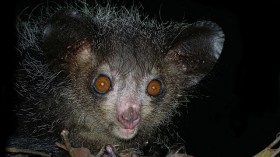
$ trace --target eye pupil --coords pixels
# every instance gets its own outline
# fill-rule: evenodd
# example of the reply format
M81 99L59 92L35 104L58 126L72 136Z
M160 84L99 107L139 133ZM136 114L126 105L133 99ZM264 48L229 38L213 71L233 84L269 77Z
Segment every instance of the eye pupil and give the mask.
M95 79L94 88L96 92L100 94L104 94L108 92L110 90L111 86L111 82L109 78L105 75L101 75L99 76Z

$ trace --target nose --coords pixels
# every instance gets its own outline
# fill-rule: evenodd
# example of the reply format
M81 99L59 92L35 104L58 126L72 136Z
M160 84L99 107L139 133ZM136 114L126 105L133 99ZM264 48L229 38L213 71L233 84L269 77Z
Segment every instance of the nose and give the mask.
M139 111L138 113L137 110L132 107L129 107L128 109L123 112L123 113L118 116L118 120L122 125L125 129L134 129L140 121Z

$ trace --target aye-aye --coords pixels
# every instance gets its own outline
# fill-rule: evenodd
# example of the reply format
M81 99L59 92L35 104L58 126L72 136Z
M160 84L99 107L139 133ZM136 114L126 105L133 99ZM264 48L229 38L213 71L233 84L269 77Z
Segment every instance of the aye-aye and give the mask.
M132 148L138 148L148 141L157 138L160 133L162 127L167 127L172 123L171 117L176 113L176 109L187 101L188 94L186 90L195 85L213 68L222 50L224 39L223 31L218 25L210 21L200 21L193 23L165 22L158 22L140 14L137 8L125 9L117 9L108 5L104 7L99 5L95 7L75 7L68 5L67 7L45 8L35 15L29 14L27 20L19 18L17 22L18 38L17 49L22 59L16 74L16 88L21 98L21 102L17 107L17 114L20 123L18 129L21 135L38 139L48 137L60 137L60 132L64 129L68 130L70 142L73 147L85 147L95 153L107 144L118 145L121 149Z

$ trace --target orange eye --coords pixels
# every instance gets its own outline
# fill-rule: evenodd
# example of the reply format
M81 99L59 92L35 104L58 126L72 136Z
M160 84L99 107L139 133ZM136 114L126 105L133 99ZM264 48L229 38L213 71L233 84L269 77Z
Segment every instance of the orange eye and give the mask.
M162 85L160 81L158 80L153 80L148 84L147 89L147 93L152 96L156 96L160 94L161 94L162 90Z
M106 76L105 75L101 75L97 77L94 83L94 88L98 93L103 94L107 93L110 89L111 87L111 83L110 79Z

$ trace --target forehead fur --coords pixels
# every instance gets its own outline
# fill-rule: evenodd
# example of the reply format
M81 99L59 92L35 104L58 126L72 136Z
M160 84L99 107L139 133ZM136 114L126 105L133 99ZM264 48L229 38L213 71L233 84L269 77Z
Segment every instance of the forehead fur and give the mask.
M162 54L160 52L162 51L158 48L155 47L159 45L154 45L151 38L142 37L137 34L131 34L128 32L119 32L111 35L100 43L103 46L96 50L102 57L100 62L104 62L109 63L110 68L123 76L132 71L138 75L145 75L146 73L150 73L154 65L156 65L157 61Z

